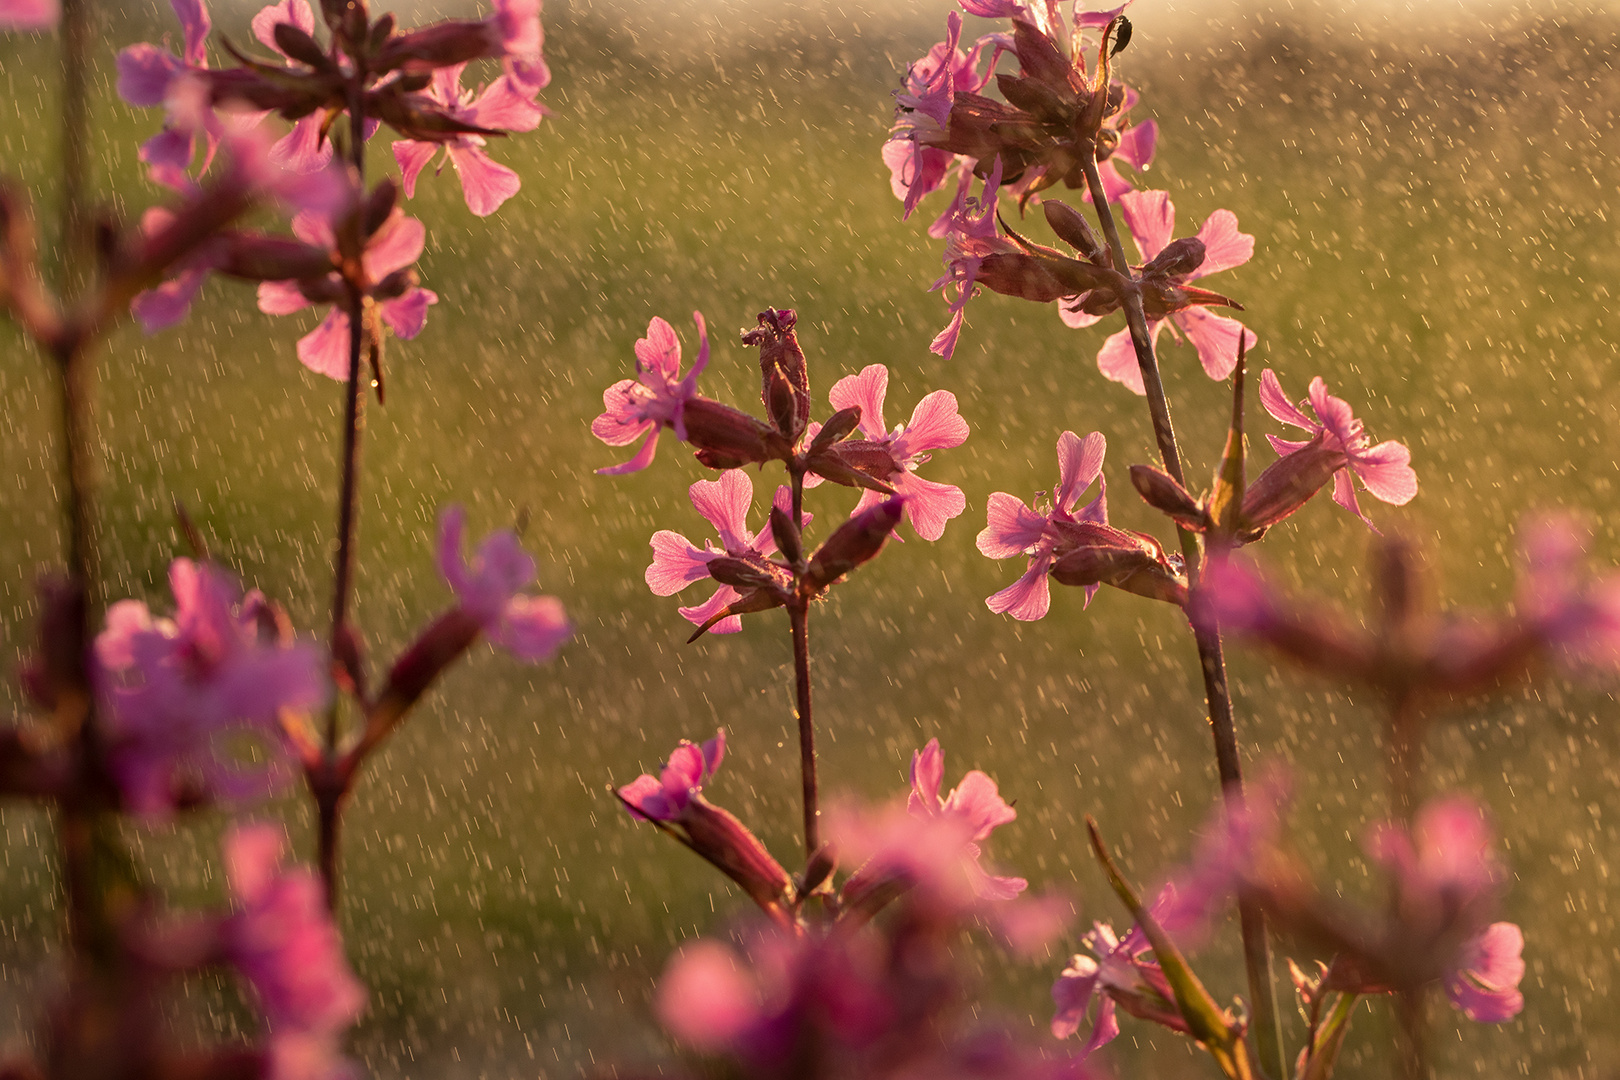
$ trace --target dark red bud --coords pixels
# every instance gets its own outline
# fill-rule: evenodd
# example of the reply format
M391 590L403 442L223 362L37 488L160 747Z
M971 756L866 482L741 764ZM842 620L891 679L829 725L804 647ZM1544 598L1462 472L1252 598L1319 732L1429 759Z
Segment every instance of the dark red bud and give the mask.
M366 237L371 237L385 224L397 203L399 191L397 185L390 179L385 178L377 183L364 202L362 226Z
M862 415L861 409L857 406L851 406L836 413L826 421L810 444L809 452L813 454L826 449L850 435L858 428Z
M774 916L783 910L792 882L790 877L759 840L732 814L697 795L688 804L677 820L694 850L723 872L763 909Z
M758 419L733 408L707 398L695 396L686 402L683 412L688 442L696 449L698 460L710 468L726 469L773 460L786 460L792 457L792 447L778 432Z
M1083 291L1067 284L1054 274L1051 265L1057 260L1046 260L1038 256L1007 252L990 254L981 260L975 278L976 282L996 292L1038 303L1046 303Z
M377 300L386 300L396 298L419 285L419 277L414 269L407 267L392 273L371 287L368 295Z
M277 47L290 58L321 71L331 67L332 63L317 43L308 33L289 23L282 22L275 25L272 32Z
M741 590L764 589L779 589L788 584L785 572L762 558L756 560L727 556L709 560L707 566L710 577L718 582Z
M1025 76L1041 81L1055 88L1072 89L1068 79L1073 65L1054 42L1027 20L1014 17L1013 50L1017 56L1020 69Z
M759 346L762 378L762 399L778 430L795 440L808 424L812 405L805 357L794 332L796 313L790 309L768 309L758 315L758 327L742 335L744 345ZM775 384L784 379L791 394L791 400L782 397L781 387ZM791 404L791 420L786 420L788 405Z
M871 449L876 445L862 440L852 440L823 450L813 451L807 456L806 463L809 470L824 479L846 486L857 486L889 495L894 495L894 489L874 474L881 473L885 478L898 470L894 467L892 454L885 448Z
M831 843L820 846L808 859L805 870L797 885L797 890L801 898L814 894L821 886L829 881L836 870L838 863L836 850Z
M779 552L789 563L796 567L801 565L803 557L802 534L791 513L773 505L769 517L770 527Z
M251 281L280 281L322 277L333 269L330 252L290 238L253 235L236 235L225 238L225 259L218 269L221 273Z
M375 54L393 36L396 25L396 16L391 12L386 12L372 26L368 39L368 53Z
M802 433L808 416L808 410L801 416L798 399L795 389L787 374L777 365L763 373L763 395L768 414L775 428L791 442L795 442Z
M1150 598L1184 605L1187 598L1186 583L1170 565L1161 546L1150 536L1092 522L1066 523L1062 529L1064 540L1058 550L1063 553L1052 563L1051 576L1061 584L1079 587L1104 584Z
M1185 527L1198 532L1207 531L1212 525L1202 504L1165 472L1147 465L1132 465L1129 471L1132 484L1147 503Z
M1081 213L1063 202L1053 199L1043 201L1042 208L1049 226L1057 236L1076 249L1088 260L1094 262L1106 262L1106 249L1096 236Z
M893 497L853 516L836 530L811 558L806 577L817 591L823 590L877 555L901 520L904 506L904 498Z
M1176 239L1163 249L1150 262L1142 267L1143 277L1153 276L1174 277L1192 273L1202 265L1206 257L1206 251L1204 243L1195 237Z

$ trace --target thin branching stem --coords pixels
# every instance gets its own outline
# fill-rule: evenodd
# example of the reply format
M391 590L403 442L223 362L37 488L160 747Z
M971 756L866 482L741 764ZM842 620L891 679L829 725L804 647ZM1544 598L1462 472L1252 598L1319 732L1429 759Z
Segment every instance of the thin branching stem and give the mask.
M1243 805L1242 773L1218 623L1206 604L1197 602L1201 554L1197 535L1177 526L1193 601L1188 606L1205 690L1219 776L1229 808L1238 809ZM1251 899L1239 899L1240 919L1257 1054L1262 1072L1280 1079L1288 1074L1276 1004L1264 914ZM1120 297L1143 380L1156 441L1165 470L1179 483L1186 486L1184 470L1140 292L1133 283ZM1129 265L1095 160L1084 165L1088 187L1117 271L1129 278Z

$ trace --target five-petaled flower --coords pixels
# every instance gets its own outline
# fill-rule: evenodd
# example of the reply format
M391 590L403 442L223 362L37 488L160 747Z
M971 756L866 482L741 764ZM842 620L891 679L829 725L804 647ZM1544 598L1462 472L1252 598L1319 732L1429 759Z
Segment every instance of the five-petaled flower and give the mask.
M1145 262L1142 281L1150 334L1155 341L1168 320L1194 345L1206 373L1213 379L1227 379L1235 366L1241 336L1246 348L1253 349L1257 337L1236 320L1206 311L1209 304L1237 305L1223 296L1188 286L1191 281L1243 264L1253 256L1254 236L1238 232L1237 219L1229 210L1217 210L1205 222L1196 236L1202 252L1201 260L1188 259L1192 269L1178 259L1160 268L1160 254L1176 255L1178 249L1172 245L1175 209L1164 191L1129 192L1120 198L1121 209ZM1128 328L1109 336L1097 356L1099 368L1106 377L1121 383L1139 395L1145 393L1141 371ZM1064 302L1059 309L1065 323L1074 327L1090 326L1104 314L1086 309L1083 296L1078 302ZM1111 298L1108 307L1118 306Z
M407 197L413 197L418 176L441 149L458 174L468 208L475 216L489 216L520 189L521 183L518 173L493 161L484 150L486 139L479 134L453 133L437 141L407 140L393 142L392 151L402 171L403 188ZM510 76L501 77L479 91L461 89L460 80L464 65L436 68L426 95L439 105L447 115L474 127L510 131L530 131L539 125L545 110Z
M920 536L933 542L941 537L947 522L965 511L966 500L961 488L916 477L914 469L930 460L930 451L960 446L969 435L969 425L959 416L956 396L947 390L932 391L917 404L909 423L886 429L883 408L888 382L888 369L883 365L874 363L855 375L844 377L831 388L828 396L835 409L860 408L859 430L868 437L863 440L847 440L839 444L839 454L854 467L890 485L896 494L905 498L905 517ZM854 512L859 512L887 497L873 489L865 489Z
M1284 457L1304 451L1342 455L1342 462L1334 472L1334 501L1373 527L1359 506L1351 476L1361 479L1370 495L1392 505L1404 505L1416 495L1418 485L1415 473L1410 466L1410 451L1400 442L1388 441L1374 445L1346 402L1329 394L1320 376L1310 382L1308 399L1295 406L1285 395L1275 374L1269 368L1261 375L1260 399L1267 412L1279 421L1308 431L1312 437L1305 441L1288 441L1273 435L1266 436L1274 449ZM1315 419L1302 410L1307 407L1315 414Z
M681 348L672 326L658 316L649 322L647 335L635 343L638 378L621 380L603 393L604 411L591 424L592 433L609 446L624 446L642 438L642 444L630 460L620 465L596 470L601 475L619 475L644 469L653 461L660 432L668 426L682 442L687 439L685 407L696 394L696 380L710 360L710 347L702 314L693 312L700 339L699 355L687 375L681 376Z
M654 595L670 596L711 575L707 564L721 558L756 560L772 554L778 549L769 524L750 536L745 519L753 503L753 481L746 471L736 469L724 471L717 481L695 481L688 490L693 506L718 530L719 544L707 540L701 549L682 535L669 530L660 530L650 539L654 557L644 576ZM742 596L736 587L722 583L711 598L699 606L679 608L681 616L699 626ZM733 633L741 630L741 616L731 614L711 627L713 633ZM790 506L791 494L784 485L776 490L775 505L786 511ZM803 524L809 524L812 515L804 514Z

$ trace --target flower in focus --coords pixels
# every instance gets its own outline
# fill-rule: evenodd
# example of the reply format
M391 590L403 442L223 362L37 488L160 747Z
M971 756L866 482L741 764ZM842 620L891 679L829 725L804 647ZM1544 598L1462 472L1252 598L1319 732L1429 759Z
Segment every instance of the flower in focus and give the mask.
M521 183L518 173L493 161L483 149L487 140L478 134L458 133L436 141L418 140L395 141L391 147L402 172L402 183L407 198L413 197L418 176L441 149L459 176L466 204L472 213L481 217L490 215L519 190ZM460 80L464 65L436 68L426 94L449 115L472 127L510 131L529 131L537 127L545 111L507 75L478 91L461 89Z
M710 348L702 313L693 312L700 338L699 354L690 371L681 377L681 347L670 324L656 316L648 324L647 336L635 342L638 378L622 380L603 393L605 411L591 423L592 434L610 446L624 446L640 438L644 442L630 460L618 466L596 470L601 475L619 475L647 468L654 458L659 434L664 427L674 428L677 439L686 441L685 406L696 394L696 379L709 362Z
M398 206L392 206L364 239L357 265L361 279L353 284L361 290L369 341L380 341L382 324L404 340L416 337L424 327L427 308L439 300L435 293L419 286L412 267L424 248L425 228L419 220L406 216ZM258 307L268 315L286 315L320 303L331 304L331 310L320 325L297 341L297 356L312 371L343 382L350 376L351 332L349 313L345 310L349 288L336 269L319 277L298 280L264 281L258 288ZM292 220L294 234L310 247L334 252L334 262L340 261L338 234L339 215L303 212ZM391 184L386 189L391 203ZM361 212L351 205L350 213Z
M1200 229L1194 246L1185 241L1172 242L1175 209L1163 190L1126 193L1119 199L1123 214L1146 264L1142 267L1143 300L1153 341L1169 321L1192 343L1207 374L1214 379L1227 379L1235 365L1241 336L1246 335L1245 348L1253 348L1257 338L1236 320L1208 312L1206 305L1239 306L1227 298L1189 285L1192 281L1246 263L1253 254L1254 237L1238 231L1236 216L1227 210L1216 210ZM1126 328L1108 337L1097 356L1102 374L1139 394L1146 393L1130 332ZM1065 323L1073 327L1090 326L1106 313L1085 305L1083 296L1078 302L1065 302L1059 309Z
M171 810L183 784L200 781L206 794L235 799L262 792L280 770L245 772L225 757L223 743L232 733L245 732L257 737L278 765L281 751L278 716L281 710L308 711L323 705L328 694L317 649L264 637L260 632L267 605L256 592L239 602L239 590L222 570L205 563L176 558L168 573L177 608L173 619L154 618L144 603L130 599L118 602L107 611L106 629L94 641L108 717L108 752L111 768L127 803L135 813L158 816Z
M728 558L758 564L778 549L769 524L750 535L745 521L753 501L753 481L744 470L734 469L722 473L719 481L695 481L688 490L693 506L717 529L719 544L707 540L701 549L682 535L669 530L659 530L651 539L654 558L644 574L647 585L656 596L670 596L698 581L711 578L709 564L717 559ZM711 598L699 606L679 608L680 615L699 627L743 595L731 584L721 584ZM710 627L713 633L735 633L741 630L741 617L732 614ZM791 493L784 485L776 491L775 504L786 512L791 506ZM803 524L808 524L812 515L805 514Z
M930 451L960 446L969 435L969 426L959 415L956 395L942 389L924 396L914 410L910 422L887 431L882 414L889 374L885 365L875 364L836 382L828 396L835 409L860 408L859 430L868 437L864 440L849 440L839 444L839 454L853 466L890 485L896 494L906 499L905 516L920 536L933 542L941 537L947 522L965 511L966 499L959 487L921 479L914 469L930 460ZM857 513L883 500L882 493L866 488L856 508Z
M906 74L904 88L895 92L896 109L894 126L882 152L885 164L890 168L892 190L904 204L904 216L908 218L921 198L942 186L953 165L970 173L972 162L948 150L926 145L922 140L932 135L936 137L948 124L955 91L977 92L990 80L991 69L980 75L977 70L981 53L988 41L981 40L966 54L959 47L962 20L960 14L952 11L947 18L947 40L934 45L928 54L911 65Z
M365 1009L366 992L350 969L343 952L341 939L327 908L321 879L310 869L283 870L280 866L285 844L281 829L268 824L235 827L225 838L226 879L239 908L223 926L223 952L253 987L259 1006L269 1025L272 1075L309 1078L347 1075L348 1066L341 1055L341 1035Z
M1414 497L1418 488L1416 474L1410 466L1410 451L1400 442L1388 441L1375 445L1346 402L1329 394L1321 377L1311 380L1308 398L1297 406L1287 399L1275 374L1269 368L1261 375L1260 399L1267 412L1281 422L1304 429L1312 437L1305 441L1288 441L1272 435L1266 436L1274 449L1285 457L1308 449L1343 454L1343 464L1334 473L1334 501L1373 527L1358 505L1352 476L1361 480L1370 495L1392 505L1403 505ZM1303 411L1308 407L1315 418Z
M488 637L522 661L548 660L573 632L560 600L550 596L531 596L520 592L536 578L536 563L510 530L499 530L484 538L469 565L463 554L464 512L460 506L450 506L440 515L438 561L440 571L455 592L463 610L479 623Z
M676 834L690 847L737 883L767 914L780 923L792 921L785 904L792 894L792 881L759 840L731 813L709 802L702 794L703 787L713 776L724 758L725 739L723 730L699 747L684 739L672 753L657 778L647 773L617 789L617 796L634 819L653 822Z
M1002 167L998 158L977 199L966 198L952 211L944 233L946 244L943 257L947 272L929 286L931 290L954 290L945 294L951 318L948 324L931 342L930 351L949 360L952 356L965 319L966 306L976 292L976 282L982 263L991 255L1018 253L1021 249L999 235L996 224L997 192L1001 181Z

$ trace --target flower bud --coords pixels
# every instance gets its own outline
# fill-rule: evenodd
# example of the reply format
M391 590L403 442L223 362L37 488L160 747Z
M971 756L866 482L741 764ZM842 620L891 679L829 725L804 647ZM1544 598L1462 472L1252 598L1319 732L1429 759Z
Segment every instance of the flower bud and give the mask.
M1150 262L1142 267L1143 277L1153 276L1176 277L1192 273L1202 265L1206 257L1205 244L1194 236L1174 240L1163 248Z
M1051 302L1076 292L1057 277L1041 258L1036 256L1019 253L1004 252L987 255L980 261L976 277L977 282L999 293L1039 303Z
M1077 250L1089 261L1105 263L1109 261L1106 249L1092 230L1082 214L1065 203L1049 198L1041 204L1048 224L1058 236Z
M796 567L801 564L803 557L802 535L799 527L790 513L774 505L770 510L769 521L772 535L781 554L788 562Z
M795 334L796 314L792 309L768 309L758 315L759 327L742 335L742 343L761 348L762 399L779 430L794 440L809 424L811 401L806 361ZM774 384L778 378L785 379L789 400L783 401L774 400L784 392ZM791 403L791 418L786 412Z
M324 71L332 68L333 64L313 38L306 32L289 23L283 22L275 25L273 29L273 36L277 48L291 59L301 62L317 70Z
M1243 524L1250 530L1264 529L1293 514L1321 489L1348 462L1343 450L1324 447L1324 435L1318 434L1309 444L1280 458L1261 473L1247 488L1242 505Z
M1180 525L1197 532L1206 532L1212 524L1203 505L1165 472L1147 465L1132 465L1129 471L1131 482L1141 496L1148 504L1166 515Z
M1094 522L1070 522L1059 525L1063 538L1056 550L1050 574L1060 584L1079 587L1105 584L1152 599L1185 606L1187 595L1186 582L1170 564L1161 546L1152 537Z
M772 460L785 460L792 456L792 448L774 429L754 417L711 399L695 396L685 402L683 413L688 442L696 449L698 460L708 467L722 470Z
M823 590L877 555L901 520L905 499L894 496L853 516L836 530L812 557L806 575L817 591Z
M728 876L763 909L773 914L782 908L792 887L791 878L757 838L732 814L698 795L693 797L676 822L683 829L692 849Z
M781 569L763 558L742 558L730 556L722 556L711 560L706 564L710 577L716 581L740 590L765 589L784 589L790 587L791 583Z
M862 415L862 411L859 406L851 406L837 412L825 422L812 441L809 450L811 454L824 450L847 437L858 428Z
M879 446L875 453L870 449L876 445L864 440L853 440L821 450L812 450L806 460L809 471L822 478L844 486L857 486L889 495L895 494L894 489L872 474L880 472L886 477L900 470L894 465L892 454Z

